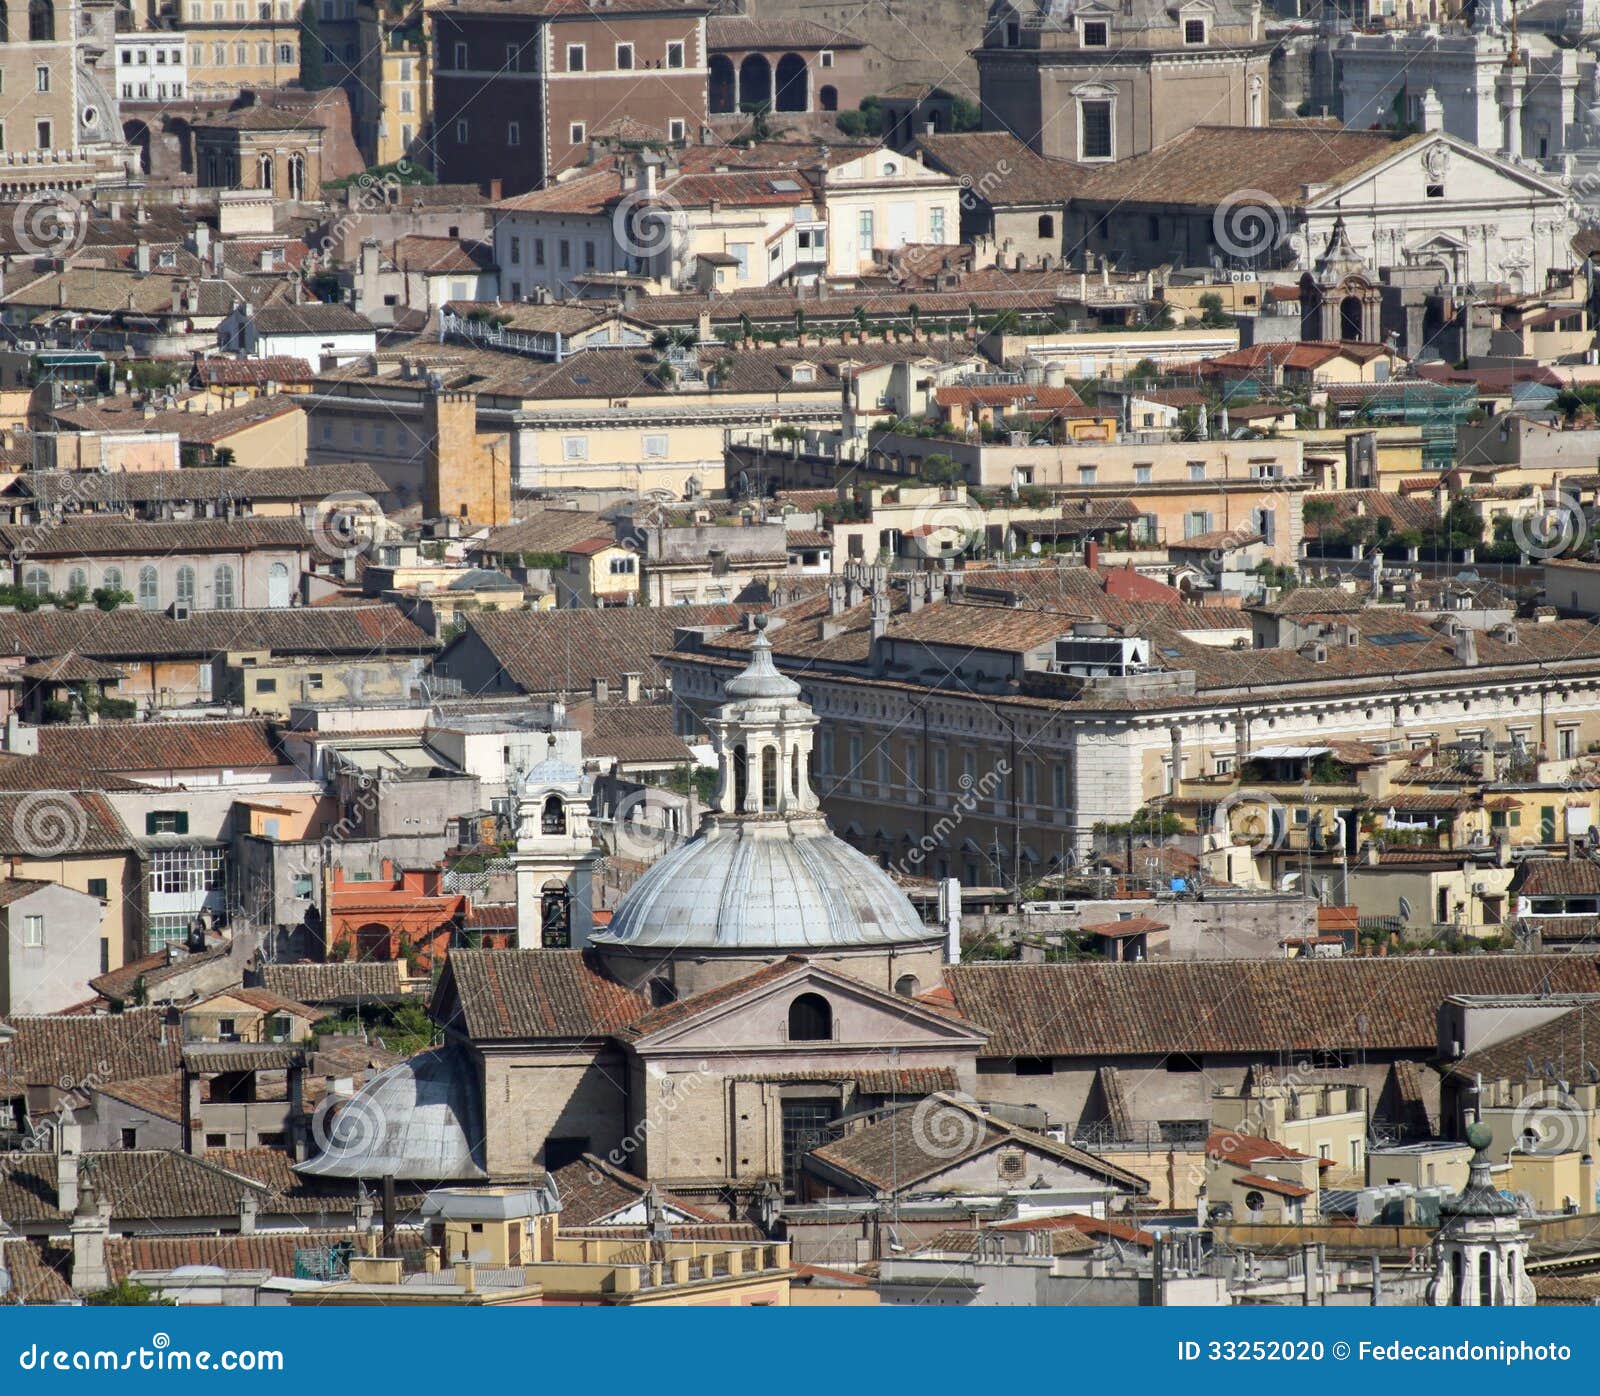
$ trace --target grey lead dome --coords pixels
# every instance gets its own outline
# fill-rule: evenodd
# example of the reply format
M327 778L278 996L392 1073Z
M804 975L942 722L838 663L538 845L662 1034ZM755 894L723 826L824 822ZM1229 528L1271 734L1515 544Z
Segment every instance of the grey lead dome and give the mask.
M820 818L712 822L706 830L653 865L623 898L606 932L594 936L596 943L660 949L693 948L794 950L926 942L932 933L888 875L867 857L832 834Z

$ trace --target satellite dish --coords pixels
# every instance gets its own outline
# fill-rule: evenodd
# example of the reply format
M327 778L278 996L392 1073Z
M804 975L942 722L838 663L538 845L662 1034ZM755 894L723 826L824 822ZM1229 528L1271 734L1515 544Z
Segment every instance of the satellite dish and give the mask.
M1401 921L1409 922L1413 915L1413 909L1410 902L1405 896L1401 896L1398 900L1398 910Z

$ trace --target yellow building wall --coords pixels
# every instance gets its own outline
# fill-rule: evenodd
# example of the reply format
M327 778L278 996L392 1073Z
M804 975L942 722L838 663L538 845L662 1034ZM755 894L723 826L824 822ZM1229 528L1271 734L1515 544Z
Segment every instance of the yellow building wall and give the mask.
M105 907L99 927L103 950L102 962L109 971L144 954L139 921L139 891L136 861L126 854L109 854L54 858L13 857L0 870L0 880L19 879L53 883L88 894L91 880L105 881Z

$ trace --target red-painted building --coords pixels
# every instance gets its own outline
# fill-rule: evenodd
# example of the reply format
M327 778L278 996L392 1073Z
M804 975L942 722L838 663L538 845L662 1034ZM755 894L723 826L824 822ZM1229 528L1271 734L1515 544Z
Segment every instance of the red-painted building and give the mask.
M437 956L441 959L472 912L467 895L445 891L440 868L396 870L390 860L384 860L381 880L347 879L342 868L334 868L329 892L326 936L328 958L337 959L353 955L357 959L386 961L404 958L408 947L422 969L430 968Z

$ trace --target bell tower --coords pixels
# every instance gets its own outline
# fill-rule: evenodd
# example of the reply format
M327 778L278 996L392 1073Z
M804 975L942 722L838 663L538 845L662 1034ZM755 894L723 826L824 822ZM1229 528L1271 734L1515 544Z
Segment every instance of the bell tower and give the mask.
M593 844L589 818L593 781L581 768L555 755L556 736L550 735L551 754L526 772L518 791L515 851L511 854L516 871L518 919L517 949L578 949L588 944L593 929L592 872L601 855Z
M1467 1128L1467 1141L1475 1149L1465 1190L1442 1206L1436 1274L1429 1287L1429 1302L1436 1306L1531 1306L1536 1302L1533 1286L1525 1271L1527 1240L1514 1203L1493 1186L1488 1148L1493 1139L1491 1128L1479 1121Z

